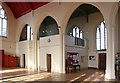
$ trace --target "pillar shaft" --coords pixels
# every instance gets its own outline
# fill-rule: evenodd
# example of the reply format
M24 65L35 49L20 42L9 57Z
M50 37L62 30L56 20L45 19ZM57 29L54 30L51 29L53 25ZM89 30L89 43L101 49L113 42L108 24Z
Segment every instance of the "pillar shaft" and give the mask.
M115 53L114 44L115 46L114 42L115 40L114 33L114 28L110 27L107 26L107 47L108 45L107 50L107 54L106 61L106 65L105 78L110 79L115 79L115 54L114 51Z

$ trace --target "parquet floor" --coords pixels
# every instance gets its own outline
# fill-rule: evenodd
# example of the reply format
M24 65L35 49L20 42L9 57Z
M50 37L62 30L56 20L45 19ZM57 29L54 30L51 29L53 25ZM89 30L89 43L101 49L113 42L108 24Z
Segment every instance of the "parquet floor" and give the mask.
M44 83L49 82L53 82L51 83L57 82L64 83L62 82L67 83L83 83L85 82L90 83L92 82L95 83L93 82L97 83L95 82L100 83L108 82L111 83L109 82L113 83L116 82L114 83L119 83L120 80L117 79L113 80L108 80L104 78L104 71L95 69L85 69L74 73L70 73L64 74L56 73L42 72L44 71L38 72L34 71L33 73L33 71L29 71L25 69L21 68L17 68L19 69L12 69L8 70L7 68L7 70L5 69L1 71L0 72L0 82L6 83L7 82L11 82L11 81L15 83L18 82L31 82L29 83L34 82L32 83L39 82L37 83L46 82Z

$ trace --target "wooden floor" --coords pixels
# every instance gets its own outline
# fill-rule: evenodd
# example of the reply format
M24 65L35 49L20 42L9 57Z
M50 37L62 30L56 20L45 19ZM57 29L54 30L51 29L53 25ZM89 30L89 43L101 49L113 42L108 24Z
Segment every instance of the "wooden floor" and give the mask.
M83 70L73 73L64 74L54 73L44 72L40 71L42 72L38 72L26 71L28 70L21 68L17 68L19 69L13 69L7 70L9 69L5 69L1 71L0 72L0 82L9 81L7 82L12 81L16 81L31 82L47 82L45 81L57 82L59 81L60 83L62 82L67 83L71 83L76 82L74 83L78 82L76 83L89 82L96 82L101 83L102 80L102 83L108 81L113 83L113 81L116 81L116 83L119 83L120 80L117 79L113 80L108 80L104 78L104 71L99 70L95 69L87 69Z

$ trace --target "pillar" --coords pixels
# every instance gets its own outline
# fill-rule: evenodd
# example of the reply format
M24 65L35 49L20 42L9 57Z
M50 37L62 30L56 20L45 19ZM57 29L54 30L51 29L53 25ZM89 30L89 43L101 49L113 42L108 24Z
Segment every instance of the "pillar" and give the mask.
M34 53L33 51L34 55L33 53L34 65L34 70L37 70L38 62L38 56L37 51L38 53L37 44L37 38L35 37L33 41L35 42L33 42L34 46L33 44L34 48L33 46L34 50L33 48ZM35 36L37 36L36 33Z
M63 43L63 58L62 56L63 62L63 73L66 73L65 68L65 34L62 35Z
M34 43L33 45L34 41L29 41L28 49L29 47L28 52L28 70L33 71L34 71L34 46L33 48Z
M114 47L115 43L114 44L115 40L114 33L114 28L109 26L107 26L107 50L106 63L105 77L107 79L115 79L115 52L114 54L115 50L115 45Z
M37 68L39 73L40 71L40 43L39 45L40 41L41 40L37 40ZM39 43L38 44L38 42L39 42Z
M64 51L64 36L62 32L62 29L59 25L59 29L60 39L60 47L61 59L61 67L60 70L61 68L61 73L65 73L65 64Z
M29 52L28 59L28 70L34 71L37 70L37 39L34 38L33 40L29 42L29 49L28 54Z

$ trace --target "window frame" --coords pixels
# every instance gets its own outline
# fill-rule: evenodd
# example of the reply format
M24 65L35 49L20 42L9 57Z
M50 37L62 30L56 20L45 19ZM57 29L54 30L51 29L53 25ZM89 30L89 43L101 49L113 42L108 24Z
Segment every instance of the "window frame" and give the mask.
M83 35L84 37L83 33L83 30L80 29L82 28L78 27L80 26L74 25L68 33L68 35L74 37L82 39L84 39ZM82 38L81 36L82 34ZM77 36L77 34L78 34L78 35Z
M84 36L83 31L79 26L75 25L73 26L72 26L68 33L68 35L75 38L75 40L74 43L75 41L74 45L82 47L86 47L86 42Z
M26 24L25 25L22 30L20 34L19 42L20 40L20 42L23 41L29 41L33 40L33 34L32 27L30 25Z
M0 28L1 28L1 31L0 31L0 37L4 37L4 38L7 38L8 37L8 18L7 18L7 15L3 7L0 4L1 8L0 8L0 19L1 19L1 25ZM6 25L5 25L6 27L3 28L4 24L3 21L6 20ZM4 15L1 14L1 11L4 11ZM4 29L5 29L5 32L4 32ZM2 17L3 16L3 17ZM5 34L4 33L5 33Z
M105 21L100 22L100 24L97 26L97 28L96 28L96 49L97 51L106 51L107 50L107 29L105 25ZM102 23L103 23L104 27L102 27ZM104 30L101 30L103 28ZM103 32L104 34L102 34ZM103 39L104 41L102 41ZM100 31L98 32L98 31ZM98 46L98 45L100 45ZM98 36L99 36L99 37ZM102 46L103 45L103 46ZM98 47L99 47L99 48Z

